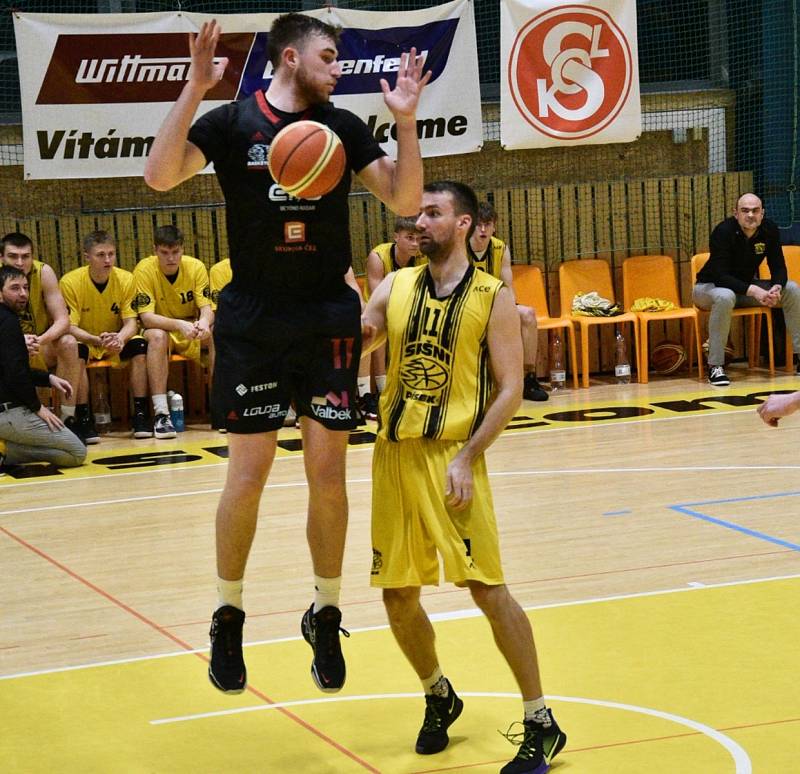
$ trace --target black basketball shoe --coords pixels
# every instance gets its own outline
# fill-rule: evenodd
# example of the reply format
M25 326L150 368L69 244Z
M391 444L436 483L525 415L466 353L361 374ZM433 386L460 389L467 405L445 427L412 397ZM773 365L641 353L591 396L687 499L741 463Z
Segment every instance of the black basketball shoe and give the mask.
M311 669L312 678L320 691L332 693L338 692L344 684L346 677L346 667L340 644L339 632L349 637L349 632L341 627L341 611L335 606L326 606L314 614L312 604L302 617L301 626L301 633L313 650Z
M566 743L567 738L553 718L551 710L547 708L547 714L550 724L546 725L532 720L526 720L521 724L524 729L520 732L512 733L511 728L518 724L512 724L507 733L503 734L512 744L520 745L516 757L501 769L501 774L543 774L548 771L549 765L553 759L563 748Z
M458 697L449 681L445 678L449 691L447 697L442 697L429 694L425 694L426 707L424 721L417 738L415 749L416 753L425 755L438 753L446 748L449 742L447 730L461 714L463 707L463 701Z
M247 679L242 650L242 632L246 614L237 608L226 604L214 612L210 629L211 655L208 672L209 678L213 685L221 691L230 694L238 694L243 692L246 686Z

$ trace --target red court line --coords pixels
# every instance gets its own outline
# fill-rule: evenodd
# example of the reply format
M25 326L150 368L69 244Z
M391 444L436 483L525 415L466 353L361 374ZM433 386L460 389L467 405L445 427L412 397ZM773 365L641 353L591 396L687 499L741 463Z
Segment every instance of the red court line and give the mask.
M128 613L138 620L187 651L193 651L192 646L172 634L165 628L148 618L103 589L77 573L42 550L0 525L0 531L23 547L29 550L60 570L76 581L98 594L117 607ZM380 774L380 770L375 768L358 756L283 706L275 708L289 719L295 722L344 755L374 774ZM246 690L268 704L272 705L277 703L259 690L249 685ZM200 653L192 653L207 663L208 657Z

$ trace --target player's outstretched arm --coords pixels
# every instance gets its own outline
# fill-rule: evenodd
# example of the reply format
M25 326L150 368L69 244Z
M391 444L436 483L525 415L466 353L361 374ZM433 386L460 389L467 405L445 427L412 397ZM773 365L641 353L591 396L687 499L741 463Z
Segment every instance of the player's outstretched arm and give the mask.
M410 52L403 54L394 88L390 88L386 79L380 79L386 105L395 119L397 135L397 162L385 157L376 160L359 172L359 176L370 191L378 197L397 214L409 216L418 214L422 191L423 170L416 124L416 113L420 97L431 76L430 70L423 75L423 59L413 47Z
M189 35L191 62L188 80L175 104L163 122L155 138L146 163L144 177L148 185L157 190L169 190L203 169L207 162L199 148L187 139L190 126L197 110L207 91L221 80L228 62L226 57L214 62L214 53L222 29L215 20L203 24L199 33Z
M395 274L393 271L380 283L372 294L362 316L362 358L382 345L386 339L387 333L387 326L386 317L388 302Z

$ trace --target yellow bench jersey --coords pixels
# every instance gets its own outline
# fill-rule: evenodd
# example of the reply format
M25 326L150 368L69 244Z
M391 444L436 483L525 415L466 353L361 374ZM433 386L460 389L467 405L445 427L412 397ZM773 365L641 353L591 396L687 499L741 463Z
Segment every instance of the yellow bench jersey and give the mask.
M224 287L229 284L232 279L232 271L230 259L225 259L213 265L209 272L209 276L211 295L211 300L212 310L216 311L218 303L219 294Z
M88 266L84 266L64 274L59 284L69 312L70 323L94 335L99 335L104 332L116 332L120 330L125 319L138 317L132 307L136 286L133 274L116 266L112 268L106 285L101 292L91 278ZM92 359L101 359L104 353L103 347L89 346Z
M50 318L45 304L42 287L41 276L43 262L33 259L31 271L27 278L28 282L29 298L26 308L19 314L21 327L24 334L31 334L40 335L45 332L50 325Z
M474 266L496 278L500 279L501 274L502 262L506 247L505 242L496 237L492 236L488 246L480 258L468 244L468 255Z
M170 282L160 269L157 255L153 255L141 260L135 267L136 291L133 306L136 313L151 312L174 319L193 320L197 319L200 309L211 304L208 272L202 262L190 256L182 256L181 263L174 282Z
M420 437L445 440L465 440L471 437L481 422L494 386L490 371L487 338L488 324L496 295L503 286L502 282L470 266L456 289L447 298L437 299L427 266L400 269L395 275L387 306L388 362L386 388L380 399L380 436L391 441Z
M381 261L384 269L384 277L390 273L401 268L396 261L396 242L381 243L372 249L377 254ZM407 267L421 266L427 264L428 258L418 253L410 257ZM370 295L368 282L365 282L364 289L364 297L367 301Z

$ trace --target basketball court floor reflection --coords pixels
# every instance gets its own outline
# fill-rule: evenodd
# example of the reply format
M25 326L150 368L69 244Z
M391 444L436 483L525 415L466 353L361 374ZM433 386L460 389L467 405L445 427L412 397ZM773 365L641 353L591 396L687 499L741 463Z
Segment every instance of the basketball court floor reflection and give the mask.
M192 463L158 474L138 472L47 482L3 482L0 516L0 561L5 571L4 632L0 641L0 706L4 719L0 756L5 771L246 772L496 772L515 750L499 733L522 715L513 679L495 648L487 622L469 607L469 594L446 585L426 592L424 602L434 618L443 668L466 703L463 715L451 729L451 745L441 754L423 758L412 751L424 708L418 683L386 628L379 594L367 586L370 448L365 445L349 455L351 522L345 572L348 680L342 692L331 697L315 691L309 673L310 652L297 631L308 593L302 532L302 459L295 455L278 463L273 487L268 487L246 590L249 691L235 698L214 691L205 677L213 543L211 515L225 465ZM567 428L546 427L503 434L489 456L508 581L534 623L546 693L570 740L553 765L553 772L699 772L796 772L800 701L791 677L800 627L794 612L800 589L800 534L794 432L760 427L752 407L727 407L668 420L650 417ZM676 381L626 386L625 404L677 397ZM598 406L614 404L620 392L603 386L590 390ZM787 387L785 380L740 384L741 391ZM584 404L584 394L559 397L559 409ZM524 405L526 414L555 410ZM697 383L677 380L689 395Z

